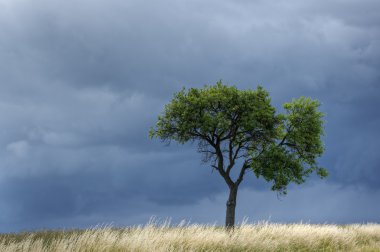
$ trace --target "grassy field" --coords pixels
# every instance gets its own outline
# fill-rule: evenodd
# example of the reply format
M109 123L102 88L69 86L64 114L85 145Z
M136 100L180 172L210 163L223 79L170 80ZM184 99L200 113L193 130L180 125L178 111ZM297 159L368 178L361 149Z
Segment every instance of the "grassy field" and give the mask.
M263 222L256 224L245 224L238 226L232 231L226 231L222 227L205 225L179 225L174 227L167 224L158 225L153 223L142 226L132 227L123 229L107 227L95 228L87 230L53 231L28 232L13 234L0 234L0 251L82 251L380 251L380 224L350 225L339 226L335 225L289 224L276 224Z

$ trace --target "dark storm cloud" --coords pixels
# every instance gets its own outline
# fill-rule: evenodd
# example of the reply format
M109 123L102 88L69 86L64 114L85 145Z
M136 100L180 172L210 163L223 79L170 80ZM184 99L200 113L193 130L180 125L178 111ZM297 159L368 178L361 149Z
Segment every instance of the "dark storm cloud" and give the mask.
M64 219L71 219L80 216L88 216L99 214L109 222L115 220L115 216L131 216L145 213L154 214L150 208L141 208L140 204L153 204L155 209L165 206L176 206L187 205L196 203L201 199L210 197L224 188L221 178L211 175L210 169L200 166L198 161L194 155L183 151L179 152L172 148L170 152L140 153L122 150L118 148L96 147L90 150L76 149L75 153L62 150L56 151L44 151L43 167L38 166L39 158L28 157L28 164L18 162L12 165L21 170L22 174L14 174L2 179L1 188L1 197L7 204L2 206L2 211L8 214L2 218L2 223L8 223L11 219L18 224L3 224L3 228L9 229L26 228L42 228L49 224L49 220ZM208 183L211 177L221 183Z
M380 77L380 26L378 1L333 1L323 4L318 1L233 1L119 1L50 1L0 1L0 169L1 204L0 213L1 231L64 226L83 227L101 222L124 224L144 223L152 215L208 222L223 219L225 186L219 176L201 164L195 145L165 147L161 142L148 140L147 131L172 95L183 86L189 87L215 83L219 79L242 88L255 88L259 83L270 91L275 106L280 109L282 103L302 95L319 99L326 114L326 153L320 162L332 173L325 184L312 180L310 187L291 189L288 203L282 203L266 198L274 196L266 184L250 175L244 181L241 212L265 219L270 211L277 221L293 221L310 219L317 222L379 221L373 213L367 213L364 208L379 209L373 202L378 198L380 167L376 141L379 137ZM332 202L347 202L363 194L362 208L351 205L342 218L338 216L339 210ZM329 204L331 209L322 214L313 210L320 204ZM303 210L287 217L295 203ZM260 198L262 209L250 204L249 197L255 202ZM319 190L331 195L328 199L318 194Z

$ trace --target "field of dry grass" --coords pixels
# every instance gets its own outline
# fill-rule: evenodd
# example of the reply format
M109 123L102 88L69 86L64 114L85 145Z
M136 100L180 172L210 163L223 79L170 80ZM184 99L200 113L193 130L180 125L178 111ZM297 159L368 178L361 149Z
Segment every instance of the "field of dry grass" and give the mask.
M357 224L341 226L335 225L289 224L278 224L263 222L255 224L245 224L238 226L232 231L226 231L222 227L206 225L185 225L171 226L167 224L158 225L154 223L124 229L107 227L95 228L87 230L55 231L47 231L11 234L0 234L0 251L4 252L9 251L380 251L380 224L369 224L361 225Z

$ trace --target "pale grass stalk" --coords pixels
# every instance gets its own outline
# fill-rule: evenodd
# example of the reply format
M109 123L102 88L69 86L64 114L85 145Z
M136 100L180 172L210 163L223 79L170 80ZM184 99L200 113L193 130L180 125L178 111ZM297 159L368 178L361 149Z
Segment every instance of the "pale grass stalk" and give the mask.
M108 226L73 232L64 232L54 235L54 232L46 232L42 235L37 233L24 234L21 239L16 235L0 235L0 251L8 252L19 251L34 251L43 252L52 251L59 252L70 251L74 252L91 251L159 251L283 251L380 251L380 224L361 225L357 224L344 226L333 225L291 224L280 224L265 222L261 222L254 224L248 224L244 222L232 231L228 231L215 225L185 225L183 221L179 226L171 226L169 220L163 223L150 222L146 225L122 229L114 229Z

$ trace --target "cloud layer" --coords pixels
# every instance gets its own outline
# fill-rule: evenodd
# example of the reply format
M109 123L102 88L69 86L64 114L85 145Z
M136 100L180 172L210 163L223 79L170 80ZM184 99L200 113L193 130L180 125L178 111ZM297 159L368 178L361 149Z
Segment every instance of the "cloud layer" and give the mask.
M377 199L380 188L380 158L377 150L380 122L379 77L380 61L380 3L374 0L321 3L317 1L197 1L103 1L52 1L0 0L0 201L1 232L40 228L85 227L104 222L122 225L145 223L153 215L211 223L223 221L226 187L220 177L200 162L195 146L166 146L158 141L149 141L147 133L163 107L181 87L200 87L207 83L212 84L221 79L242 89L263 85L271 94L275 106L280 110L282 103L301 95L319 99L326 114L326 152L321 162L330 172L330 176L324 183L312 178L305 187L293 187L288 198L279 202L263 181L248 177L239 196L238 220L245 214L254 220L271 216L274 221L355 222L380 220L373 212L380 207ZM322 206L326 211L314 211Z

